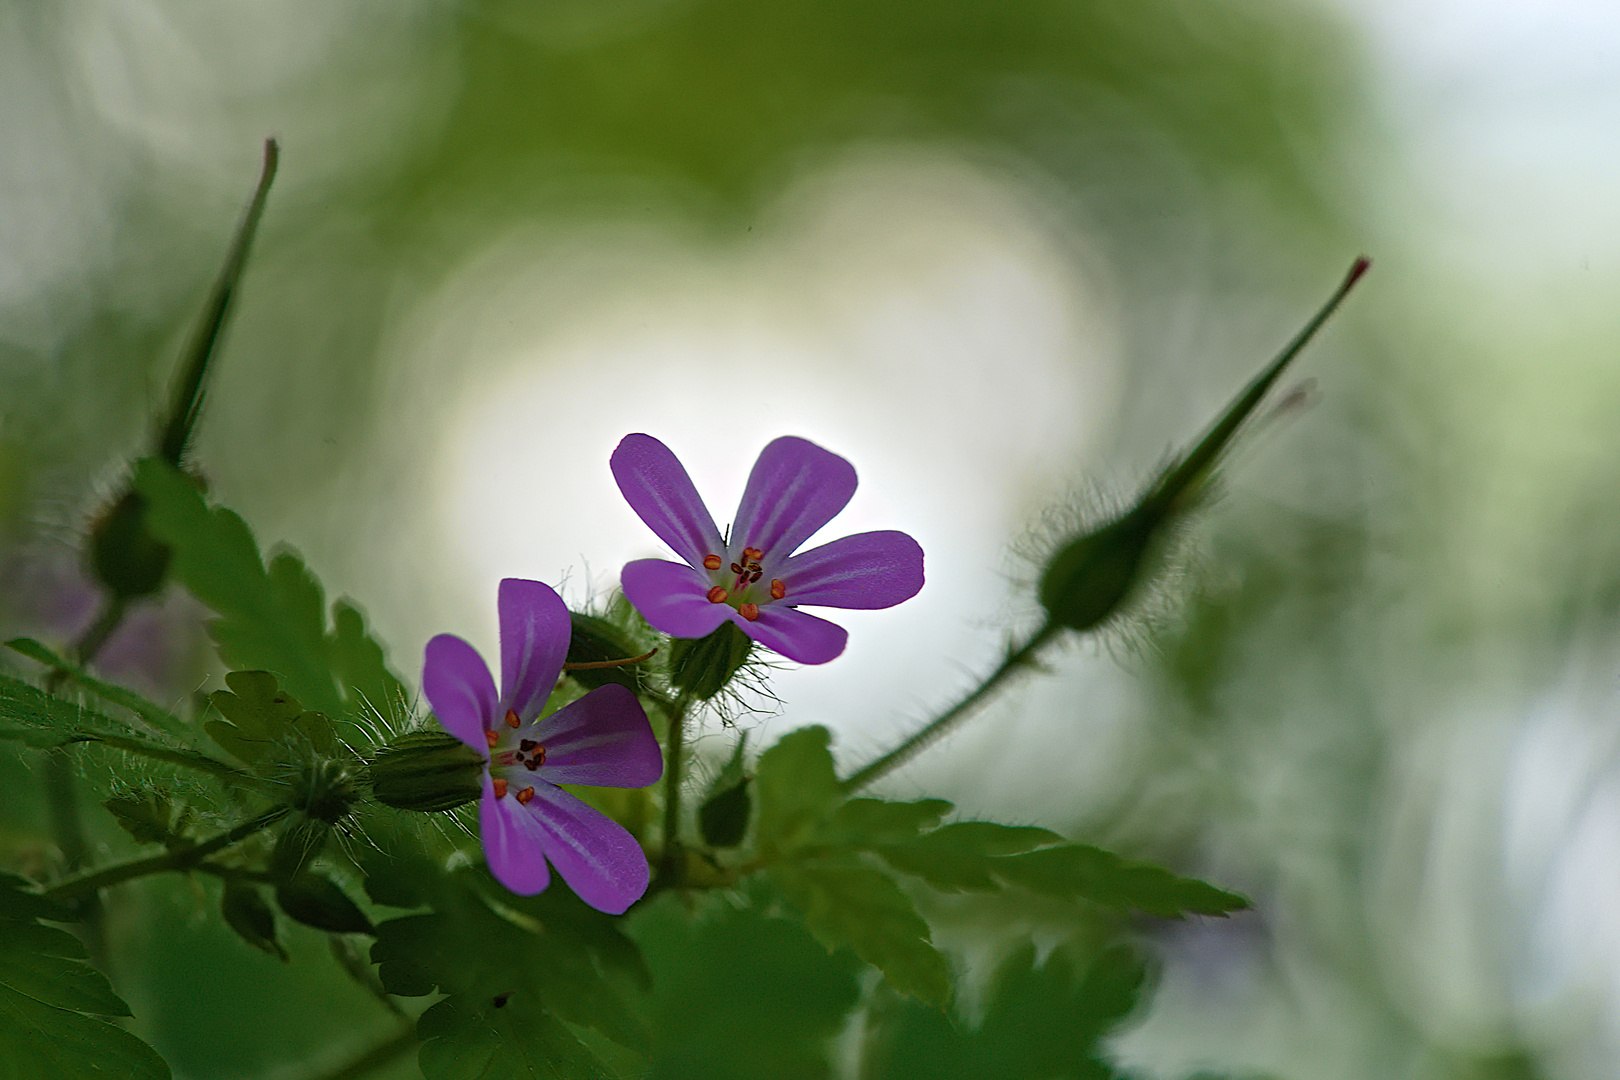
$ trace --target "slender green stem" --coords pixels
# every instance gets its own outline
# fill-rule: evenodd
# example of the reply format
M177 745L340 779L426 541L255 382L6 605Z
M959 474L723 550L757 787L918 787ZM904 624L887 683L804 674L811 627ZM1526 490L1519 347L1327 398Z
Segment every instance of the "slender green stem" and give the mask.
M841 783L841 789L847 795L856 792L900 766L947 733L951 728L964 719L1010 675L1032 664L1036 655L1062 628L1049 621L1022 645L1009 651L998 667L954 705L885 754L862 768Z
M685 726L689 695L683 691L666 710L668 729L666 740L664 841L659 867L660 885L677 885L680 881L685 863L684 850L679 838L681 811L681 796L685 767Z
M94 871L68 878L45 890L42 895L55 900L64 900L92 893L128 880L156 873L191 869L211 854L235 844L271 825L291 811L287 807L277 806L222 833L195 845L110 865Z

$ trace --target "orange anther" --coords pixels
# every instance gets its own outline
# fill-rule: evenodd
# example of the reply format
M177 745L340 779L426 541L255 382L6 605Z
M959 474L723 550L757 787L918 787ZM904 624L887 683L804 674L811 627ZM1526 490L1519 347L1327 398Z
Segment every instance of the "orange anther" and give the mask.
M717 585L708 590L706 595L709 602L714 603L721 603L726 601L729 595L726 589Z
M485 729L486 741L491 749L496 747L500 738L498 732L492 729Z
M533 786L522 789L517 793L516 797L520 804L526 805L534 798L535 790Z
M508 781L503 778L492 778L492 784L494 793L497 798L503 798L507 795Z
M772 579L769 591L770 596L774 600L780 600L784 598L786 593L786 589L784 583L779 579Z
M764 552L760 549L750 547L744 549L743 556L744 561L751 562L756 562L763 557Z
M505 721L508 726L512 728L517 728L521 726L521 721L515 710L508 709L505 716Z
M718 555L712 554L707 554L703 560L703 565L706 569L711 571L719 569L722 565L723 560Z
M738 612L749 621L754 621L758 619L760 613L758 605L751 602L739 605Z

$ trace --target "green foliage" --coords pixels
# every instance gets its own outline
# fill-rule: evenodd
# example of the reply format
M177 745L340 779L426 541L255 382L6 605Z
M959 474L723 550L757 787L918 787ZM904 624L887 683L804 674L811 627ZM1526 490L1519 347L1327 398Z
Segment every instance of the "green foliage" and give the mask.
M761 755L756 769L757 817L757 844L762 856L768 858L780 851L790 851L808 842L841 794L828 744L830 735L825 727L813 726L790 732Z
M1190 913L1217 915L1248 907L1246 899L1195 879L1183 878L1157 866L1132 862L1093 846L1067 843L1049 830L1030 827L1012 827L983 822L956 822L902 843L883 843L872 846L888 863L945 891L992 890L1005 884L1064 899L1084 900L1110 908L1174 917Z
M303 709L298 700L278 686L275 676L265 671L233 671L225 675L227 690L216 691L209 696L210 703L225 719L205 722L204 729L220 746L244 762L263 766L275 763L280 751L287 751L297 738L319 753L331 752L335 739L330 719L320 713Z
M404 699L402 684L386 667L382 647L367 634L360 611L342 600L333 604L330 628L326 622L324 591L296 553L284 550L264 564L250 529L234 511L207 505L204 497L175 470L157 459L144 459L135 466L134 485L149 502L148 516L153 533L174 549L172 574L220 616L210 626L222 658L233 670L260 669L274 673L284 689L311 709L335 717L357 715L367 704L380 711Z
M644 1053L650 1036L629 999L646 984L647 972L636 947L623 933L618 920L585 906L557 879L539 897L511 897L483 873L467 872L449 876L420 864L415 870L380 882L380 890L394 901L427 899L435 909L430 913L403 916L378 923L371 955L387 992L416 997L439 990L462 1002L452 1011L456 1028L483 1030L494 1020L540 1024L545 1014L594 1029L622 1046ZM505 996L496 1016L491 995Z
M249 944L285 962L289 959L279 940L274 912L258 887L246 882L228 881L224 888L221 903L222 916L227 924Z
M754 642L729 620L701 639L670 639L669 676L672 685L699 701L711 700L726 688L751 655Z
M176 801L171 792L159 787L145 787L120 793L105 800L103 804L122 828L141 843L159 843L172 848L187 843L185 834L194 817L192 808L187 803Z
M512 1077L553 1077L563 1080L606 1080L613 1075L567 1026L539 1007L535 1000L504 992L493 997L474 998L454 994L430 1008L418 1019L417 1032L422 1041L419 1062L425 1080L508 1080Z
M13 875L0 874L0 1047L0 1080L33 1080L40 1077L115 1076L129 1080L167 1080L171 1070L150 1046L102 1017L130 1016L128 1006L114 993L105 976L84 961L85 949L75 936L37 920L67 921L67 912L27 889L27 882Z
M372 923L340 886L328 876L315 872L305 871L277 884L275 891L278 906L294 920L317 929L333 933L373 933Z
M699 828L706 843L717 848L733 847L741 843L746 832L752 803L749 793L750 779L744 771L747 737L745 731L734 748L731 758L715 778L698 812Z
M185 726L174 714L127 688L100 680L38 642L27 638L19 638L4 642L5 646L22 655L62 673L70 680L106 701L126 709L135 714L158 730L175 737L183 737L187 734Z
M103 735L122 735L130 729L111 718L81 705L49 694L23 681L0 674L0 738L19 740L30 746L47 747L94 739Z
M633 912L629 923L652 971L654 1036L650 1080L755 1080L760 1077L813 1080L829 1076L828 1045L859 1000L858 961L848 950L827 951L799 922L771 914L769 891L756 886L743 905L717 895L697 900L689 911L680 898L667 894Z
M880 1014L879 1027L862 1074L876 1080L969 1080L997 1076L1050 1080L1107 1080L1117 1075L1104 1061L1098 1043L1134 1006L1146 978L1142 962L1130 948L1119 945L1076 960L1074 947L1056 950L1038 965L1034 945L1025 942L999 966L991 982L983 1021L971 1029L945 1014L907 1002L898 1002Z

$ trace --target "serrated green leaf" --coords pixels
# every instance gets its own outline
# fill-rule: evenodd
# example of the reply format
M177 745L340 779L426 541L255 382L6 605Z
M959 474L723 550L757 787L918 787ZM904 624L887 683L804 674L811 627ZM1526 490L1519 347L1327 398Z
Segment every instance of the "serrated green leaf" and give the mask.
M986 822L955 822L905 842L880 844L870 847L898 870L917 875L937 889L987 891L1009 885L1060 898L1084 900L1118 910L1135 910L1171 918L1190 913L1218 915L1249 906L1244 898L1195 879L1180 877L1161 867L1129 861L1100 848L1064 842L1058 834L1041 828L1004 826Z
M947 1015L911 1002L902 1002L881 1012L861 1074L879 1080L977 1080L984 1076L1037 1077L1067 1080L1108 1080L1116 1076L1099 1043L1134 1006L1146 975L1140 958L1122 945L1075 958L1073 948L1056 949L1038 966L1034 946L1026 942L999 965L989 985L984 1020L976 1029L964 1026Z
M874 849L896 869L922 877L933 887L946 891L973 890L991 890L1000 886L992 876L993 859L1063 842L1062 836L1044 828L1007 826L988 822L966 821L952 823L905 842L874 845Z
M886 845L903 843L915 839L922 830L933 828L944 815L952 809L952 804L946 800L928 799L911 802L890 802L869 798L854 798L836 807L820 831L818 841L827 845L869 849Z
M69 679L105 700L137 715L157 729L175 737L184 737L187 733L185 725L174 714L127 688L98 679L35 640L27 638L17 638L3 643L7 647L30 659L64 673Z
M520 994L510 993L475 999L456 994L434 1005L418 1018L417 1031L422 1043L418 1059L425 1080L509 1080L513 1077L554 1077L558 1080L607 1080L614 1074L561 1022Z
M800 921L769 914L777 905L761 879L753 880L751 902L740 906L727 897L712 894L696 901L696 912L689 910L687 898L666 894L634 910L629 923L652 971L654 992L650 1010L654 1029L651 1080L758 1080L765 1077L816 1080L829 1076L828 1047L860 1000L858 973L863 966L848 949L829 951L814 939Z
M84 946L70 933L33 921L34 914L56 919L61 913L51 903L27 890L25 882L11 874L0 879L0 972L0 1047L6 1048L0 1063L0 1076L21 1078L69 1076L117 1076L134 1080L167 1080L171 1072L158 1054L147 1044L101 1017L130 1015L128 1009L101 973L83 961Z
M1249 907L1247 899L1195 879L1180 877L1161 867L1128 861L1108 851L1086 845L1069 844L991 859L991 872L1003 881L1051 896L1084 900L1120 910L1134 910L1171 918L1189 914L1219 915Z
M128 734L131 729L106 716L77 703L57 697L15 678L0 674L0 721L6 721L20 738L32 733L55 740L42 745L58 745L78 741L100 734ZM30 745L41 745L30 740Z
M558 881L536 897L490 899L482 876L465 875L454 879L437 879L427 890L436 912L379 922L371 956L388 993L417 997L437 989L472 1000L508 992L542 1001L561 1019L595 1029L622 1046L644 1052L650 1040L644 1024L625 996L647 977L638 949L621 931L618 920L585 906Z
M762 854L769 857L777 853L790 851L808 841L841 794L828 744L831 735L825 727L812 726L790 732L762 754L756 767L755 786L757 801L757 844Z
M220 616L210 626L223 659L234 669L262 669L276 673L282 687L314 711L338 718L358 713L367 704L382 710L404 698L402 683L386 667L382 647L367 635L359 610L343 600L332 605L333 627L328 630L322 587L295 552L284 549L264 564L252 532L240 517L227 509L209 506L202 495L174 469L154 458L136 463L133 484L148 501L147 517L152 533L175 551L170 573Z
M147 787L117 794L104 801L104 805L123 829L141 843L161 843L170 847L183 839L184 830L190 818L190 807L175 802L169 792L161 788Z
M209 702L225 719L205 722L204 729L220 746L250 765L273 762L278 751L286 748L296 734L318 752L329 752L335 742L331 723L323 714L304 710L298 700L279 686L275 675L265 671L233 671L224 676L228 689L209 694Z
M867 962L878 968L896 990L935 1005L943 1005L950 995L951 974L944 956L933 946L928 925L916 911L911 899L885 874L852 858L807 860L775 864L768 871L771 881L804 915L807 928L828 948L848 947Z

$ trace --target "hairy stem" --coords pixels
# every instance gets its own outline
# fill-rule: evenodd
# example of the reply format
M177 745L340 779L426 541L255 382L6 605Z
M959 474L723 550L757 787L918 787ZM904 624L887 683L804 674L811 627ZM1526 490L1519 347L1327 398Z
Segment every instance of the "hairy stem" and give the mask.
M1033 663L1036 655L1062 628L1049 621L1020 646L1010 649L998 667L954 705L908 737L893 749L860 769L840 784L844 794L851 794L865 787L906 762L936 741L969 715L1009 676Z
M660 887L680 884L685 864L684 850L679 838L681 810L681 793L685 767L685 724L689 695L683 691L665 711L668 718L668 732L666 741L664 838L658 873Z
M277 806L203 842L187 847L113 864L91 872L70 877L43 891L43 896L55 900L65 900L93 893L128 880L156 873L191 869L211 854L233 845L271 825L290 812L289 807Z

